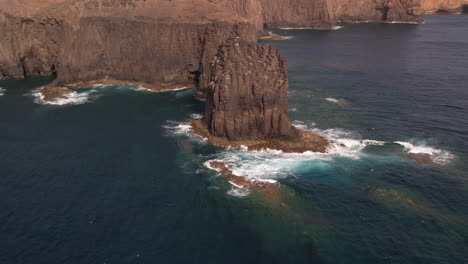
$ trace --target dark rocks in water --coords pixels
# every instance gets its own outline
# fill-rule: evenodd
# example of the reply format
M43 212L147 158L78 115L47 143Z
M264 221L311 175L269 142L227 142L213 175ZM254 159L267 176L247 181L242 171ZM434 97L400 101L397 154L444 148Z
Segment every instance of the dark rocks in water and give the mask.
M436 11L435 14L443 15L444 14L450 14L450 12L448 10L440 9Z
M272 138L254 139L234 140L230 140L225 137L221 137L215 136L210 133L204 120L200 119L196 119L191 121L191 125L194 133L207 139L212 145L229 148L235 147L233 148L245 147L251 151L257 151L269 149L280 150L286 153L303 153L307 151L325 153L332 142L321 136L309 131L304 131L296 129L297 137L293 138Z
M462 12L464 13L468 13L468 4L464 4L462 7Z
M244 41L240 39L233 39L220 47L211 65L211 69L208 73L209 84L207 90L207 103L205 113L205 121L211 134L218 137L224 137L230 140L239 140L273 138L293 138L297 136L288 116L288 100L287 96L288 86L287 64L285 59L272 45Z
M434 164L434 162L432 156L432 155L424 153L409 153L408 156L409 157L414 160L420 163L427 164Z
M53 102L57 100L65 98L72 93L74 92L68 88L64 87L44 87L39 91L42 95L42 100L45 101L49 102Z

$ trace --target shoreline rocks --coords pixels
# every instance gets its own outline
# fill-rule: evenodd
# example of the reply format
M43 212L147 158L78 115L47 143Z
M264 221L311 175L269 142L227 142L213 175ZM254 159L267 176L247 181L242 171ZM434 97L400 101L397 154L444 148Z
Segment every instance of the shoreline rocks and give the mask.
M303 153L308 151L324 153L326 152L331 143L329 140L312 132L295 129L295 131L298 135L297 138L291 139L272 138L270 139L232 140L222 137L213 136L208 130L205 123L202 119L196 119L191 121L192 130L193 130L195 134L207 139L209 143L216 146L228 148L232 147L237 148L242 146L246 147L250 151L258 151L267 149L280 150L286 153Z
M45 101L46 102L53 102L58 100L67 98L69 95L73 93L74 92L70 89L66 87L43 87L38 91L41 95L41 100Z

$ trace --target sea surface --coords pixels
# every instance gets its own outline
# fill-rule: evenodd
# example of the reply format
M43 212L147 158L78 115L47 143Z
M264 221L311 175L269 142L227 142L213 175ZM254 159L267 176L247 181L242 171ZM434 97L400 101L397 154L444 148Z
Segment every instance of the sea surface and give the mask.
M108 263L387 263L468 263L468 15L426 16L427 22L421 25L391 24L344 24L342 29L330 31L272 29L276 33L292 37L284 41L265 41L277 47L288 58L290 83L290 116L297 127L314 131L338 142L327 154L285 154L275 151L247 152L242 149L227 150L210 146L203 139L192 134L187 121L203 114L203 103L194 99L194 89L155 93L133 86L98 86L77 89L72 96L53 105L43 103L36 90L52 80L44 77L0 81L0 264ZM235 187L205 165L209 160L222 160L232 167L233 172L256 182L275 182L278 191L270 195ZM431 160L427 165L410 158L410 153L426 154Z

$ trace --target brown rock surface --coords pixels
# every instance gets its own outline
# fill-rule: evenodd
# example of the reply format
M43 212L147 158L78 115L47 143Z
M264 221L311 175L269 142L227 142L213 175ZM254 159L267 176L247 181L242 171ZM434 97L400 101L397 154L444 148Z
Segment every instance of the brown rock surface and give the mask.
M53 85L60 86L77 82L83 82L107 78L126 81L191 86L198 84L198 76L204 69L205 61L211 61L220 44L230 37L241 37L251 41L256 40L257 31L253 25L233 11L204 0L179 0L175 1L163 0L96 0L40 1L34 4L25 4L27 8L22 9L23 0L16 0L17 4L3 5L0 9L0 32L6 32L6 37L0 41L0 77L6 76L17 77L33 74L51 74L56 71L57 78Z
M298 137L288 118L288 100L287 95L288 85L286 60L280 55L278 50L269 45L245 41L240 39L232 39L225 45L221 46L212 63L211 68L203 78L208 79L207 102L205 113L205 121L209 131L213 136L226 138L230 140L240 140L274 138L293 138Z
M419 0L350 0L352 1L344 0L335 0L335 4L334 8L339 20L347 22L391 21L406 22L420 22L419 14L421 13Z
M408 157L418 162L425 164L434 164L434 162L432 157L430 154L422 153L410 153L409 152Z
M251 151L255 151L269 149L280 150L286 153L301 153L309 151L325 153L331 142L325 138L308 131L296 130L297 138L285 139L272 138L262 139L238 140L230 140L225 137L221 137L213 136L209 131L204 121L200 119L192 120L191 125L194 132L199 135L207 139L212 144L216 146L227 147L238 147L245 146Z
M468 1L464 0L421 0L421 7L424 11L426 13L434 13L442 10L448 12L460 12L463 10L461 10L464 4L468 4Z
M62 98L66 98L69 94L73 93L73 91L65 87L45 87L39 90L42 95L42 99L43 101L52 102Z
M387 8L383 7L384 0L315 0L128 0L0 0L0 32L4 33L0 43L0 77L20 77L32 74L47 74L58 73L58 78L54 85L62 85L73 82L94 80L108 76L115 79L153 83L174 83L178 85L192 85L197 82L199 74L207 70L205 67L215 54L219 45L231 37L239 37L252 41L256 39L257 32L262 30L264 24L277 27L296 27L331 28L338 20L351 21L378 21L385 20L416 21L415 9L419 4L419 0L390 0ZM427 6L431 0L422 0ZM205 87L203 81L200 86Z

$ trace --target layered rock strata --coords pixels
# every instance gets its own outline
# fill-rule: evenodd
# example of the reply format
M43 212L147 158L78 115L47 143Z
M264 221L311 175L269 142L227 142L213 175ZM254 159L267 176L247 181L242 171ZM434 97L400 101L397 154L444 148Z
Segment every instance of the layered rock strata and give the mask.
M419 16L422 12L419 0L353 0L349 1L345 0L335 0L334 5L334 9L339 20L347 22L368 22L372 21L395 22L421 22Z
M207 63L215 54L219 45L229 38L238 37L252 41L256 40L257 30L252 24L232 11L226 10L202 0L207 10L197 12L201 17L192 14L185 9L193 7L191 2L183 0L174 5L171 1L162 0L144 1L140 0L112 1L98 0L64 1L56 0L55 3L35 11L29 11L17 16L13 15L15 10L8 12L0 12L0 29L5 37L0 42L0 76L18 77L34 74L49 74L57 73L57 78L52 85L59 86L80 82L85 82L103 79L110 79L176 86L198 86L198 78ZM160 15L162 9L167 12Z
M287 64L285 59L278 50L269 45L246 41L235 37L220 47L211 64L211 69L201 76L207 80L205 117L201 120L194 120L191 125L196 133L206 138L212 143L219 146L232 147L247 146L249 150L276 149L286 152L303 152L308 151L325 152L329 144L326 139L310 132L297 130L292 125L288 117L288 100L287 96L288 86Z
M294 130L288 118L288 103L287 92L288 88L287 65L285 58L279 54L278 50L267 44L249 42L239 39L234 39L221 46L212 63L207 77L209 79L205 117L210 133L215 136L227 138L231 140L244 139L255 139L277 137L283 137L290 138L295 136Z

